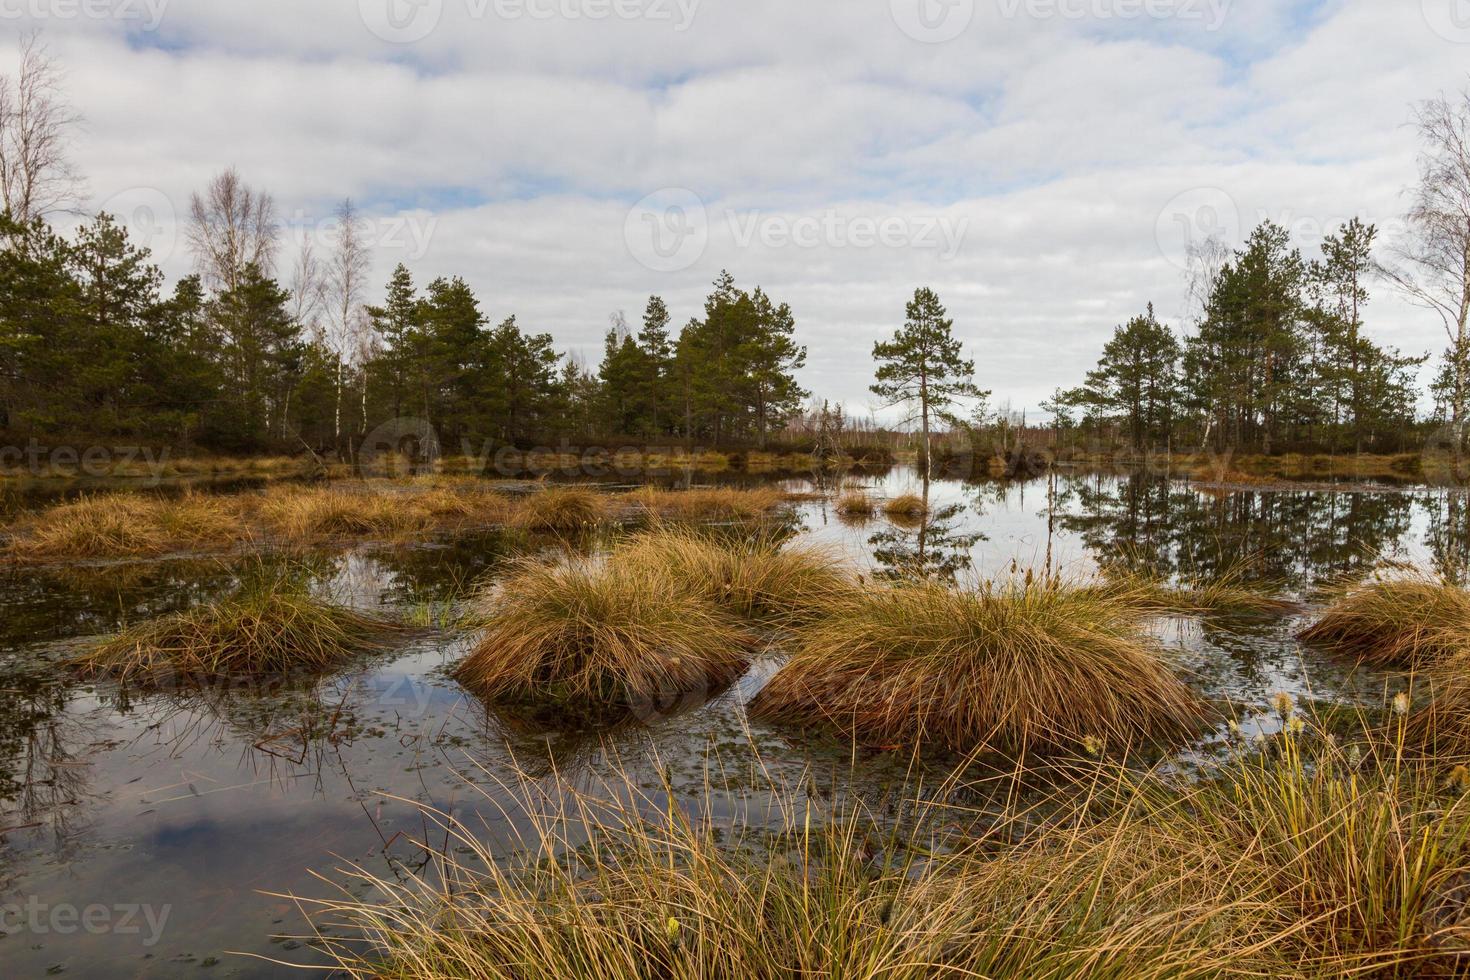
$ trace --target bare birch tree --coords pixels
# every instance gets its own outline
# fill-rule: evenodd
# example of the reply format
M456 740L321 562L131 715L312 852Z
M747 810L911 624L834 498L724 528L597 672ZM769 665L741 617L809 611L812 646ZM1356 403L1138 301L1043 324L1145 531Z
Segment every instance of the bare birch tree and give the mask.
M215 175L202 195L197 192L191 195L189 224L187 238L200 272L213 287L226 291L235 288L244 269L253 263L266 275L272 274L280 232L273 198L267 193L250 189L233 167Z
M1450 410L1457 448L1464 443L1470 380L1470 246L1470 90L1453 97L1441 96L1419 105L1415 119L1423 144L1419 162L1419 179L1407 217L1408 232L1394 248L1397 262L1382 269L1416 305L1435 311L1442 319L1450 345L1448 356L1451 381Z
M360 348L359 338L363 328L363 297L370 268L370 257L367 243L362 234L355 204L347 198L336 211L337 232L335 246L328 262L325 281L329 310L330 343L336 359L336 383L334 421L334 436L340 445L342 433L342 405L345 369L348 357Z
M70 133L81 121L64 97L62 69L43 45L38 34L33 33L21 38L19 66L15 75L0 75L0 202L13 219L23 224L59 211L74 211L80 206L83 184L67 157L67 143Z

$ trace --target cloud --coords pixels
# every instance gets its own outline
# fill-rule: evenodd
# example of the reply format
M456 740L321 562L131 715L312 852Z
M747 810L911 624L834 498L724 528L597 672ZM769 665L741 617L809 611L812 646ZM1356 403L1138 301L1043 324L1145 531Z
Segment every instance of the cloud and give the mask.
M947 43L916 41L909 0L342 0L172 0L149 31L146 0L112 0L111 17L66 17L48 0L6 6L15 29L39 27L69 68L72 99L88 120L76 151L96 205L114 206L155 245L171 276L190 269L176 230L190 193L226 164L275 194L291 225L311 229L349 195L377 220L376 278L405 260L419 280L463 274L494 318L511 315L594 361L611 311L638 312L651 292L666 296L677 320L698 314L708 283L722 267L792 303L810 358L802 380L820 395L866 405L871 343L894 329L915 286L932 285L948 304L986 386L1021 408L1080 378L1113 328L1151 302L1177 323L1185 308L1179 237L1219 219L1237 236L1265 217L1287 224L1310 255L1324 232L1357 213L1392 230L1415 172L1411 103L1464 84L1467 46L1422 15L1421 4L1355 0L985 0L944 8L970 13ZM704 221L696 256L668 272L651 269L628 242L630 207L669 187L693 193ZM1368 330L1410 351L1440 349L1439 323L1379 289ZM413 44L383 41L379 15L391 1L404 16L433 15L428 31Z

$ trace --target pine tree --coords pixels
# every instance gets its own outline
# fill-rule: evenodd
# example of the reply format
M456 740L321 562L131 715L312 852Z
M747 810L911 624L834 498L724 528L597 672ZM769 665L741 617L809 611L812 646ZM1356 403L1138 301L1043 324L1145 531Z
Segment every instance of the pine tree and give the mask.
M875 343L872 355L879 364L871 391L892 405L907 404L915 406L922 428L925 473L931 472L931 432L934 419L944 415L957 398L983 396L973 381L974 362L963 358L961 342L952 335L953 324L936 294L928 288L918 288L906 309L906 321L891 341Z

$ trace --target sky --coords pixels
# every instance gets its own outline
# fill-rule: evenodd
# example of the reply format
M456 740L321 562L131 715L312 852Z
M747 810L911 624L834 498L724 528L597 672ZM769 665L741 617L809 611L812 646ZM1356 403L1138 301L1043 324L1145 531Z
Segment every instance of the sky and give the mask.
M1396 238L1416 171L1415 102L1470 86L1470 0L0 0L0 29L16 38L35 29L66 69L69 98L84 118L73 152L92 209L118 213L172 279L192 271L181 228L191 193L228 165L275 198L288 235L280 275L303 238L331 248L336 204L350 196L366 219L378 284L402 261L421 285L438 276L463 275L494 322L509 315L595 366L613 314L637 322L649 294L664 296L678 325L696 315L721 269L791 305L809 355L801 383L859 415L873 411L871 346L897 329L915 287L936 289L994 399L1031 412L1057 387L1077 385L1116 326L1153 303L1162 320L1187 328L1187 248L1213 234L1233 246L1265 218L1286 226L1309 259L1323 236L1354 215L1378 225L1385 244ZM1366 329L1376 340L1418 353L1444 349L1441 321L1377 286ZM0 55L0 71L15 64L13 42Z

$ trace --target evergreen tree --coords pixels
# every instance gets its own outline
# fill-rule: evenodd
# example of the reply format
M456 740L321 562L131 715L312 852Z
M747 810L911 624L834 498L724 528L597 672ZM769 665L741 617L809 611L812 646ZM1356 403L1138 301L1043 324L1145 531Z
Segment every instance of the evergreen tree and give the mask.
M906 309L906 321L891 341L875 343L872 355L879 364L871 391L892 405L907 404L914 406L922 427L925 473L931 470L931 434L933 422L937 417L944 417L957 398L984 396L973 382L974 362L963 358L961 342L952 334L953 324L936 294L928 288L918 288Z

